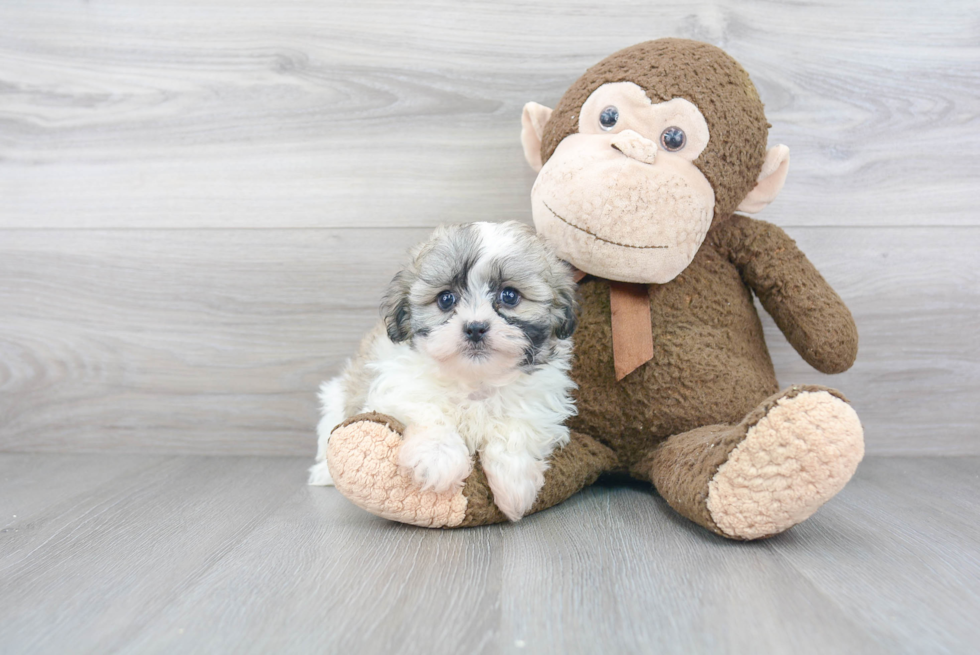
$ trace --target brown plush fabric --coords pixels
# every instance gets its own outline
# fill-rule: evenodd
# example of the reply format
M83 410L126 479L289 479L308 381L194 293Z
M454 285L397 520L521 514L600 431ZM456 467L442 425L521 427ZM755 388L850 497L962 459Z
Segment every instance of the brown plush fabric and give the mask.
M477 457L474 463L474 469L467 478L463 490L463 494L467 501L466 514L462 523L457 527L471 527L481 525L489 525L504 522L508 519L497 507L493 501L493 496L481 463ZM560 452L554 455L559 456Z
M654 353L652 359L617 383L613 361L608 281L587 277L581 285L582 314L576 334L576 359L572 374L579 387L577 395L578 416L570 421L571 428L590 435L612 448L619 455L619 468L625 471L649 452L650 448L671 435L683 433L705 425L736 423L778 387L750 290L744 284L735 265L718 251L704 244L686 271L665 285L649 285Z
M579 109L593 91L605 83L633 82L644 88L652 102L661 103L676 97L686 99L698 106L705 118L711 135L708 146L694 162L714 188L716 198L715 218L730 215L755 184L765 158L768 126L761 101L746 71L725 52L709 44L683 39L666 38L634 45L608 57L589 69L568 89L555 108L543 132L541 151L542 161L546 162L564 137L578 132Z
M602 472L610 469L615 465L616 457L610 450L589 436L572 432L569 443L552 455L549 468L545 473L545 484L538 496L529 514L546 509L564 500L595 481ZM463 492L467 500L466 515L460 527L466 527L504 522L506 518L495 505L482 467L477 461L473 472L467 479Z
M707 507L709 484L734 449L743 441L749 430L771 411L781 399L792 398L804 392L825 391L838 398L847 401L839 391L816 385L795 385L786 390L772 395L762 402L737 425L709 425L670 437L633 466L630 472L636 477L652 481L663 498L680 514L717 534L731 538L716 525Z
M712 519L707 507L708 485L720 466L725 463L730 453L745 438L745 431L741 426L709 425L673 436L651 451L649 455L632 467L631 472L635 477L650 480L670 506L683 516L716 533L722 533Z
M824 373L839 373L851 368L857 355L858 335L851 313L837 294L782 229L766 222L735 215L707 235L713 246L730 258L793 347L811 366Z
M572 375L579 386L577 401L579 413L570 423L573 429L595 437L618 453L621 469L628 470L662 440L706 425L739 423L747 413L779 389L751 293L756 289L798 350L813 364L842 371L853 362L856 345L856 328L845 306L783 231L762 221L737 216L714 227L691 264L680 276L665 285L650 285L654 354L651 360L617 383L613 364L608 281L588 277L581 283L582 315L576 335L576 360Z

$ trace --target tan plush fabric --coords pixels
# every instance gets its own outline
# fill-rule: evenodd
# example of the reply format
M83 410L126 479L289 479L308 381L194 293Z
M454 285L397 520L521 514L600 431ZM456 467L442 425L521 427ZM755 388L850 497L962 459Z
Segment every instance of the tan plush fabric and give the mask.
M596 123L605 107L615 106L619 112L615 126L621 135L630 133L646 135L654 149L646 150L646 156L641 155L636 158L651 163L666 153L656 144L660 134L668 127L683 125L686 137L684 148L672 154L688 161L694 161L708 143L709 133L707 124L697 106L683 98L674 98L665 102L653 103L646 90L632 82L606 83L591 94L579 112L578 127L580 134L599 133L605 131Z
M788 174L790 160L789 149L786 145L779 145L769 149L757 182L755 186L749 194L738 206L737 211L749 213L755 213L762 210L775 199L783 187Z
M403 523L436 528L466 527L504 522L506 518L493 502L493 496L478 457L462 491L454 490L441 494L420 490L407 475L398 471L397 460L404 426L389 416L368 412L349 419L333 430L328 448L328 463L335 485L343 495L360 507L378 516ZM600 473L613 467L616 458L610 450L589 437L573 432L568 444L553 454L549 468L545 473L545 484L529 514L546 509L565 499L596 480Z
M541 161L547 161L564 138L578 132L578 112L592 92L605 83L633 82L644 88L653 103L682 98L694 103L705 117L711 135L708 147L695 162L715 191L715 218L729 216L754 186L762 167L766 153L768 126L761 101L746 71L725 52L712 45L689 40L668 38L642 43L614 53L591 68L568 89L555 108L544 130L541 148Z
M841 490L853 474L864 453L862 428L857 415L848 403L826 391L815 391L782 398L754 425L721 466L709 484L706 506L714 523L724 535L741 539L754 539L779 533L809 517L822 504Z
M542 166L540 151L541 136L545 125L551 117L552 109L534 102L530 102L525 105L522 114L522 120L521 141L526 159L535 171L539 171Z
M666 283L687 266L701 244L712 223L714 192L705 177L692 168L691 162L677 156L659 155L656 168L617 153L613 147L597 149L592 137L575 134L567 138L539 174L532 197L532 213L537 231L548 238L560 256L594 275L625 282ZM657 148L653 142L632 146L640 136L627 130L608 137L625 154Z
M432 491L420 491L410 476L399 471L396 463L403 427L395 420L379 414L365 414L350 419L334 430L329 441L327 458L329 469L335 485L342 494L361 508L383 518L424 527L453 527L461 524L465 516L467 503L462 491L457 489L438 494Z

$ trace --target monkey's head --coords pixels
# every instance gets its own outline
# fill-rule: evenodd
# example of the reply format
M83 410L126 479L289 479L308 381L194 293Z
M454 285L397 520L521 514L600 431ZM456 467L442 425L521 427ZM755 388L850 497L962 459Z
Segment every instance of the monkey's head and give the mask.
M789 149L782 145L766 150L768 126L757 91L743 68L723 51L711 45L683 39L659 39L620 50L590 69L569 88L554 110L528 102L522 116L522 143L527 161L539 173L531 192L534 225L556 248L560 256L587 273L623 282L664 283L679 275L693 259L713 222L722 221L736 211L757 212L770 203L782 188L788 170Z

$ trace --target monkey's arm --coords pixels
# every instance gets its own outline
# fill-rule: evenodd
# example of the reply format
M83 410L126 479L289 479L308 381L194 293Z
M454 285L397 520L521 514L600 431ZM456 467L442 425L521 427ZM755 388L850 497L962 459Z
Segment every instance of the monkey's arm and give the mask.
M840 373L851 367L857 355L858 335L852 315L841 299L786 233L775 225L736 214L715 230L716 244L727 253L738 269L743 279L756 294L792 346L811 366L824 373Z

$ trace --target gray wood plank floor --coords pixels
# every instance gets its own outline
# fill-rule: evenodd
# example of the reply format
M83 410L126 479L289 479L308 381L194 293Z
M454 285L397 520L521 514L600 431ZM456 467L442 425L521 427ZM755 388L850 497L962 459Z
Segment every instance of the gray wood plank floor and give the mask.
M356 509L332 489L304 487L305 458L2 454L0 468L0 653L284 653L717 652L740 653L967 653L980 644L980 506L980 458L868 458L848 487L810 520L776 539L753 543L728 543L679 518L645 485L600 483L553 509L515 524L458 531L430 531L382 521Z

